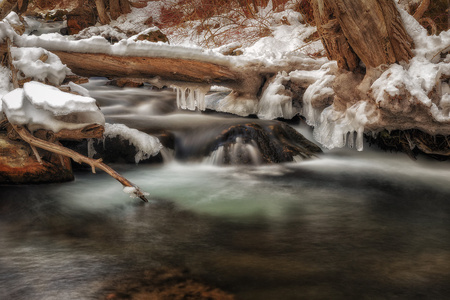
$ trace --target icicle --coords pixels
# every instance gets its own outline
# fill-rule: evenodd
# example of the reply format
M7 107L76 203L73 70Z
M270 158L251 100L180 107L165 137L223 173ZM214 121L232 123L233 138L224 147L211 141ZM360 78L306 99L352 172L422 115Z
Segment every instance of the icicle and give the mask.
M88 157L92 159L93 158L96 153L97 155L97 153L94 147L94 139L88 139L87 142Z
M176 91L177 93L177 106L182 109L194 110L197 108L202 111L206 109L205 96L208 91L209 91L210 87L209 85L197 85L181 86L176 85L172 86Z

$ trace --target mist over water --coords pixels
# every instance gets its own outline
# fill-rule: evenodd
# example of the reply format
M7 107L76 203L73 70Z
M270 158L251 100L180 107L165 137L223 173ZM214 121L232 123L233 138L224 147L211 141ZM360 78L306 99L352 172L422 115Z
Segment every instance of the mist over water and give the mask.
M150 204L144 204L122 193L120 185L103 173L93 174L79 170L73 183L27 186L0 186L0 299L89 299L104 298L117 281L140 279L143 271L164 268L185 268L193 278L236 295L238 299L447 299L450 291L450 166L448 162L429 161L423 158L412 162L406 155L380 152L366 147L364 153L347 149L326 152L315 159L294 163L252 166L214 166L203 162L183 163L178 161L157 165L112 165L116 170L150 194ZM98 89L90 88L93 96L98 99L107 118L133 121L143 128L149 128L150 110L139 113L141 107L154 100L155 118L167 113L167 119L178 126L191 126L195 123L216 124L219 117L178 111L173 115L174 92L168 91L105 88L99 85ZM224 117L223 123L234 118Z

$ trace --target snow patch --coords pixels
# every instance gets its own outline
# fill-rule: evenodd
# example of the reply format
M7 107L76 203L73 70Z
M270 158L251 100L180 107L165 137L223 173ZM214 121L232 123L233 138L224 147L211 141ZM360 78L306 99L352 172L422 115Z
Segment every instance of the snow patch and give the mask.
M3 96L2 101L3 110L11 123L18 125L27 125L28 129L32 131L40 129L50 130L54 132L58 132L63 129L67 129L71 130L83 128L91 124L104 124L104 117L96 105L94 99L63 92L54 87L37 82L29 82L25 84L23 89L19 88Z
M130 198L139 198L139 194L140 195L148 196L149 194L150 193L140 191L138 188L134 187L123 186L123 192L127 194L129 194Z
M47 81L54 85L60 85L68 74L72 74L71 70L64 65L62 63L58 56L44 49L32 47L28 48L23 48L11 47L11 53L13 60L13 64L18 70L24 74L23 78L31 78L43 82Z
M126 140L138 150L135 156L135 160L136 164L143 160L147 159L151 156L157 155L163 147L159 140L155 137L142 132L135 129L130 128L125 125L121 124L110 124L106 123L105 128L104 137L115 138L113 137L118 137L122 140Z

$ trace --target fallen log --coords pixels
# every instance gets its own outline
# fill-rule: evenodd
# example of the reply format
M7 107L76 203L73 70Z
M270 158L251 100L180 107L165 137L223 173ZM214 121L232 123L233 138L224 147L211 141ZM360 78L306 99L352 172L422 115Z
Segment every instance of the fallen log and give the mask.
M236 83L240 79L242 74L233 71L228 67L208 62L199 61L174 58L154 57L116 56L98 53L85 53L58 51L52 50L51 52L55 54L61 59L62 63L67 65L74 73L81 76L90 77L100 76L114 78L122 77L137 78L145 78L149 79L158 77L164 80L179 81L184 81L198 83Z

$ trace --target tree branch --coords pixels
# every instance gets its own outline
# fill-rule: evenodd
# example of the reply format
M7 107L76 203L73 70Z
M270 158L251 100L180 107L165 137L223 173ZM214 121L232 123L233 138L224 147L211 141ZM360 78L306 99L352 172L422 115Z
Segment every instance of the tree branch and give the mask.
M72 158L75 162L80 163L84 163L90 165L95 174L95 168L98 168L104 171L118 181L125 187L131 187L135 189L135 194L141 199L145 202L148 202L143 192L138 187L122 176L110 167L103 163L101 159L97 160L91 159L80 154L72 150L66 148L60 145L48 142L44 140L34 137L28 130L23 127L16 125L10 124L23 140L33 146L58 154L66 156Z

